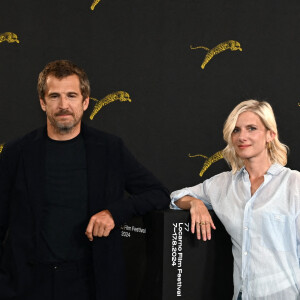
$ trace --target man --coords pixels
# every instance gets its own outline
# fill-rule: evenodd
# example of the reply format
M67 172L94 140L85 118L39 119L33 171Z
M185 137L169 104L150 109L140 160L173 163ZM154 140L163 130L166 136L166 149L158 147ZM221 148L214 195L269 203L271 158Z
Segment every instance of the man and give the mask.
M78 300L93 299L98 300L125 299L124 272L119 226L134 215L142 215L152 210L167 208L169 200L167 192L162 186L144 167L140 165L128 151L119 138L85 126L81 121L84 111L88 108L90 88L88 79L84 71L69 61L61 60L49 63L39 75L38 84L38 91L42 110L46 112L47 124L45 128L38 129L15 141L6 145L1 155L0 170L0 299L30 300L34 299L53 300L67 299ZM130 196L124 196L124 191L128 192Z

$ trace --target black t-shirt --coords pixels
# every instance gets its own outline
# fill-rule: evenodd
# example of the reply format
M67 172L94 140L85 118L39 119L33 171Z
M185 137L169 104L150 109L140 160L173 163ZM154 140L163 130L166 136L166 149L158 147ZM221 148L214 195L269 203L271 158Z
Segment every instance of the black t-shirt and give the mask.
M62 262L80 259L86 256L89 249L89 241L85 235L85 230L89 221L88 214L87 172L86 161L86 156L84 143L81 133L73 139L65 141L56 141L48 138L46 145L46 198L43 202L43 212L41 225L39 254L40 258L43 262Z

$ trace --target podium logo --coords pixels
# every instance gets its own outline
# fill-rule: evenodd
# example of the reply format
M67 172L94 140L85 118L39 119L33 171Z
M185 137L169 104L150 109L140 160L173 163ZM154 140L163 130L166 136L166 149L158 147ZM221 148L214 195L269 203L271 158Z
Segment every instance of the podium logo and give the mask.
M91 97L90 99L96 102L96 103L92 112L90 116L90 118L92 121L94 117L102 108L103 107L111 103L117 101L126 102L131 102L130 95L126 92L122 91L118 91L107 95L107 96L100 100Z
M185 223L179 222L181 223L173 223L173 226L174 230L178 228L180 232L181 230L182 232L182 225L184 229L184 230L188 232L190 231L190 223Z
M201 68L204 69L208 62L216 55L226 50L237 51L237 50L242 51L242 49L240 43L236 41L232 40L228 40L219 44L215 47L211 49L208 48L203 46L199 46L193 47L195 46L190 45L190 49L193 50L201 48L206 50L207 51L208 51L202 63Z
M191 224L187 223L184 223L184 227L185 231L189 232L190 230L189 229L189 225Z
M94 0L94 1L91 6L90 9L93 10L94 10L96 6L101 0Z
M0 36L0 43L5 42L5 41L9 43L19 43L18 37L15 33L9 32L4 32L6 33L1 33Z
M222 159L223 157L222 151L219 151L212 155L213 156L208 157L204 155L200 154L193 155L189 154L187 155L191 158L196 157L202 157L206 159L201 170L199 174L200 177L202 177L206 170L214 163Z

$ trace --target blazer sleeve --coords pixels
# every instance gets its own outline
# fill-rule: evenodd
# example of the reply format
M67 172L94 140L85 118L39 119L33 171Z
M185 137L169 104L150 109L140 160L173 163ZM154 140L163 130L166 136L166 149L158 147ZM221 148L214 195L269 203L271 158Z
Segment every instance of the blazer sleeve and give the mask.
M11 174L14 168L14 164L11 163L11 157L12 153L9 149L9 146L5 146L0 156L0 241L1 249L8 229L9 216L10 196L12 184ZM1 256L1 250L0 251Z
M151 211L163 209L167 208L169 203L169 194L167 189L143 166L139 163L123 144L121 147L122 155L123 173L125 188L129 195L123 199L110 204L107 208L111 213L117 226L122 224L131 217L137 215L143 215Z

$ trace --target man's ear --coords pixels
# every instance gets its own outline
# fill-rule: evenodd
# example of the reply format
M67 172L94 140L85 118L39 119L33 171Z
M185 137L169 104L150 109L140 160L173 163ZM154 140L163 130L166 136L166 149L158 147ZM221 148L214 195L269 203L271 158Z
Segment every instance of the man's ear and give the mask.
M89 104L89 97L87 97L87 98L83 100L83 109L84 111L88 108Z
M42 110L45 111L46 111L46 104L44 100L40 98L40 105Z

